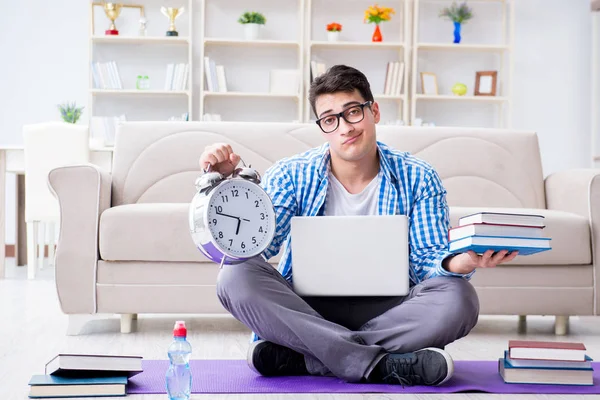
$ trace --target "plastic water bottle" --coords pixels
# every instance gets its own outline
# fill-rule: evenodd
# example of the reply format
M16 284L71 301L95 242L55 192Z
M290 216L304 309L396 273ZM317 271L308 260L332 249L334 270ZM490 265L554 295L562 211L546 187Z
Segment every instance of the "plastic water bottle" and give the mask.
M176 321L173 332L174 340L168 348L168 353L170 365L166 373L166 382L167 392L170 400L187 400L190 398L192 382L192 377L189 362L192 349L191 345L187 340L187 331L184 321Z

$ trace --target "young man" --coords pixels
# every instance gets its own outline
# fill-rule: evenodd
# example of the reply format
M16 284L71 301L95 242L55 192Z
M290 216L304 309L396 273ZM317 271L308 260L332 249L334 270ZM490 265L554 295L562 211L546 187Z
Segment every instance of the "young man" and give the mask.
M481 256L472 252L455 255L447 251L448 211L446 192L438 175L430 165L404 152L394 150L376 140L376 125L380 120L380 113L365 75L350 66L337 65L313 81L310 91L310 102L327 144L276 163L264 175L263 186L272 199L276 213L277 227L274 239L263 255L242 264L223 267L218 276L217 293L223 306L262 339L253 342L248 352L248 363L253 370L265 376L311 374L334 375L350 382L378 382L408 385L438 385L448 380L453 374L453 360L443 347L467 334L477 323L479 308L478 298L469 280L477 267L487 268L511 260L517 255L490 251ZM301 215L368 215L373 214L405 214L410 216L410 293L404 297L302 298L293 291L290 237L291 217ZM199 162L204 170L209 166L227 176L231 175L240 158L228 144L215 144L204 151ZM277 271L265 261L278 253L283 244L284 252Z

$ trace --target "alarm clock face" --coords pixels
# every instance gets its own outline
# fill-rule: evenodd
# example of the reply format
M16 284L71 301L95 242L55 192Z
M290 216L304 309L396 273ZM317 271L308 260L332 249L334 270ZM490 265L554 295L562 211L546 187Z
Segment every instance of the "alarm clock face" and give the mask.
M216 243L226 255L243 258L255 256L263 252L269 245L274 235L275 225L275 217L271 199L257 184L241 179L230 179L215 188L205 210L208 229Z

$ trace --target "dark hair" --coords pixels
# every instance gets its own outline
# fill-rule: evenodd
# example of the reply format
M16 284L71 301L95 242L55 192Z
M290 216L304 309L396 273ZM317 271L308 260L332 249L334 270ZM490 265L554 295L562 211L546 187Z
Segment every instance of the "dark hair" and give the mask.
M339 92L353 92L357 89L365 101L374 101L373 95L371 91L369 82L364 74L358 70L352 67L344 65L334 65L323 74L314 79L310 86L309 95L309 101L314 114L317 115L315 105L317 97L324 94L329 94Z

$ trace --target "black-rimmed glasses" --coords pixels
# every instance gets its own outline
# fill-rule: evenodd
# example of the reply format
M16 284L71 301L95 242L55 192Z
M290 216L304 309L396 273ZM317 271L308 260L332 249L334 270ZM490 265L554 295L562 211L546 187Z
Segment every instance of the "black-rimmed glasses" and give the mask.
M371 101L367 101L364 103L355 105L348 108L339 113L335 114L331 114L316 120L317 125L319 126L324 133L330 133L334 131L338 128L339 124L340 117L344 119L347 123L351 124L355 124L361 122L364 118L364 106L371 106L373 102Z

